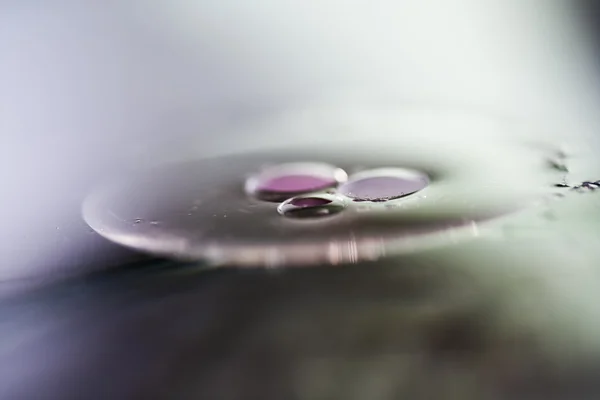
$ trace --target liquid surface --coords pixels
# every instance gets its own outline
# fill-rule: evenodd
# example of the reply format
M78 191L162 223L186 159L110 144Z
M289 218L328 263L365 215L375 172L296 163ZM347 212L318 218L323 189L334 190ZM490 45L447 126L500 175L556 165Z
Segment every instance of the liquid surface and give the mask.
M353 263L443 246L477 238L485 227L499 217L529 206L552 190L549 180L558 178L538 151L505 143L482 143L479 153L444 146L431 146L419 136L418 140L407 135L404 142L393 142L383 146L367 141L356 143L333 143L311 148L288 148L173 164L119 179L98 189L87 198L83 208L84 218L98 233L120 244L157 255L239 266L300 266ZM354 172L348 186L339 187L341 194L383 201L347 201L344 209L335 200L327 204L315 199L313 181L297 186L293 182L299 171L306 176L307 166L320 177L327 176L332 195L336 185L345 179L345 170ZM258 188L310 191L294 203L285 201L298 195L287 192L262 191ZM510 165L493 163L485 147L514 161ZM382 176L392 178L392 185L374 185ZM158 225L131 222L136 220L161 221ZM288 217L302 217L302 224L295 218L281 218L281 212ZM275 179L276 186L265 185ZM275 204L276 198L285 203Z
M330 216L338 213L344 210L345 206L344 199L334 194L313 194L313 195L301 197L295 197L287 200L278 206L277 210L281 215L292 218L298 218L302 219L309 218L316 218Z
M357 201L365 201L382 202L398 198L412 194L425 188L429 184L429 179L425 174L410 170L394 168L383 168L369 171L365 171L354 176L350 177L349 181L339 188L339 193L349 197Z
M263 169L259 172L249 178L246 182L246 192L250 195L262 200L275 202L282 201L292 196L335 187L340 183L346 181L347 175L345 171L337 167L323 163L297 162L299 163L285 163L271 166Z

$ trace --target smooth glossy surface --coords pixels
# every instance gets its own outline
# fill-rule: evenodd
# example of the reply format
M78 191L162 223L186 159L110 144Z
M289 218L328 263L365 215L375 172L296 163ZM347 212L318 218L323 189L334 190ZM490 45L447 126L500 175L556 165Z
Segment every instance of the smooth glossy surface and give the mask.
M320 264L343 264L414 252L427 248L447 245L478 236L484 222L523 207L538 196L538 187L528 184L538 171L526 171L517 182L504 166L489 161L485 154L451 151L424 146L414 147L420 142L407 136L405 143L380 145L367 141L359 143L335 143L306 148L293 148L191 161L173 164L121 178L96 190L84 201L83 214L86 222L100 234L117 243L157 255L188 260L206 260L215 264L260 267L306 266ZM293 218L283 218L277 211L277 204L257 199L242 190L249 171L264 171L264 166L298 165L295 160L311 160L315 164L327 165L347 171L370 171L387 168L426 172L431 179L430 185L417 195L381 203L347 201L344 211L330 218L307 218L300 221ZM495 146L494 151L500 154L504 152L514 158L523 154L510 147ZM134 222L137 218L146 221L161 221L158 225ZM541 185L540 190L549 191L549 186ZM504 190L510 183L511 191Z
M339 184L346 181L347 175L345 171L335 166L324 163L310 162L300 162L296 163L287 163L272 165L262 169L257 173L249 178L245 184L246 192L250 195L261 200L279 202L296 195L322 190L330 188L334 188Z
M316 194L302 197L295 197L287 200L278 206L277 210L281 215L292 218L298 218L300 219L325 217L337 214L344 210L345 206L344 199L337 195L324 193L326 194Z
M429 179L426 174L411 170L396 168L381 168L362 172L351 177L348 182L339 188L339 193L349 197L356 201L366 201L381 202L399 198L412 194L425 188L429 184Z

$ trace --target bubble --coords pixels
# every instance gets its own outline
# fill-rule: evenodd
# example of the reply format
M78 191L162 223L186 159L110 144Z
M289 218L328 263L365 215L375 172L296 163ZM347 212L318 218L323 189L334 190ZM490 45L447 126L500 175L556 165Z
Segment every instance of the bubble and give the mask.
M277 209L280 214L287 217L298 218L314 218L328 216L336 214L342 211L345 207L345 203L342 197L332 194L324 193L322 194L315 194L308 196L293 197L280 204Z
M310 163L287 163L268 167L248 179L245 186L247 193L261 200L279 202L294 196L336 187L347 180L347 175L345 171L337 167L323 163Z
M362 201L381 202L399 198L412 194L423 189L429 185L429 179L426 174L414 170L397 168L381 168L361 172L351 177L350 180L339 188L339 193L351 198L355 201Z

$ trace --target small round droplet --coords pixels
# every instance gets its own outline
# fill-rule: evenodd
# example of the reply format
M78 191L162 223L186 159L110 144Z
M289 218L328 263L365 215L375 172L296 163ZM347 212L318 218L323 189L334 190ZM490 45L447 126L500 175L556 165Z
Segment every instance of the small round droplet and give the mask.
M342 211L345 207L345 202L341 197L331 194L324 193L305 196L293 197L280 204L277 209L280 214L287 217L298 218L314 218L327 216L336 214Z
M279 202L294 196L336 187L347 180L347 175L345 171L332 165L321 163L287 163L268 167L251 177L246 182L246 192L251 195L261 200Z
M395 168L380 168L361 172L351 177L350 180L339 188L339 193L351 198L355 201L362 201L381 202L399 198L412 194L425 188L429 183L429 178L423 173L414 170Z

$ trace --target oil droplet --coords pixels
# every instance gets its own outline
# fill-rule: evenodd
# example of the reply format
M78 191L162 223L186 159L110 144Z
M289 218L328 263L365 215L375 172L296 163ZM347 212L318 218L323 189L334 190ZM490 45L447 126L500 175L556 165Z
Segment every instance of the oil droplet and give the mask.
M600 180L593 182L589 181L585 181L578 185L572 187L571 189L579 192L588 191L594 191L598 189L600 189Z
M336 214L342 211L345 207L345 203L342 197L333 194L323 193L321 194L315 194L307 196L302 196L290 198L279 205L277 210L283 216L295 218L314 218L327 216Z
M414 170L397 168L381 168L361 172L351 177L350 180L339 188L339 193L351 198L355 201L362 201L381 202L399 198L412 194L423 189L429 185L429 179L426 174Z
M347 175L345 171L337 167L328 164L320 163L289 163L272 166L262 170L257 174L249 178L246 182L245 188L247 193L261 200L279 202L294 196L336 187L347 180Z
M139 224L143 222L143 219L137 218L139 219L135 219L134 222L134 224Z

